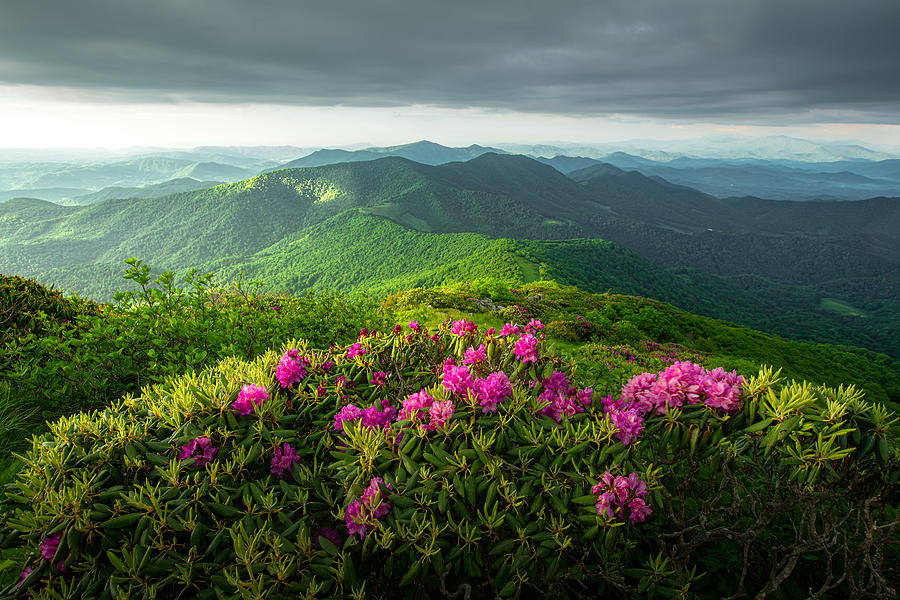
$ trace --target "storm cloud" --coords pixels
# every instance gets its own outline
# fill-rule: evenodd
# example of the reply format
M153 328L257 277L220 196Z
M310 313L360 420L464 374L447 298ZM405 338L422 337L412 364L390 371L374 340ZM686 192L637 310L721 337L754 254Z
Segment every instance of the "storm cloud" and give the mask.
M121 0L32 0L5 2L0 7L0 83L72 88L138 102L253 102L321 106L399 106L419 104L575 115L619 114L682 119L743 118L762 122L824 114L873 122L900 123L900 3L893 0L762 0L468 1L385 0L310 2L295 0L161 0L128 3Z

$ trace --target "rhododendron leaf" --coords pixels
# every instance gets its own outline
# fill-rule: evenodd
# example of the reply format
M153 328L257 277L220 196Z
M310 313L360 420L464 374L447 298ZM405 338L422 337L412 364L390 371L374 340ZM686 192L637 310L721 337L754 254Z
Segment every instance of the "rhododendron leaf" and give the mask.
M598 498L594 495L585 495L572 498L571 501L572 503L585 506L588 505L594 505Z
M768 418L747 427L742 430L746 433L754 433L762 430L769 426L773 421L775 419Z
M340 550L327 538L323 536L319 536L318 539L319 546L329 554L333 556L337 556L340 554Z

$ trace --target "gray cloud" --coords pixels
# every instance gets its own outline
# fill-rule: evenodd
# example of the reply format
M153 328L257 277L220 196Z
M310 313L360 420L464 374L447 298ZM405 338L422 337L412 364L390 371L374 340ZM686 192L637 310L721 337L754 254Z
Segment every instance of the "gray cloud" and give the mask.
M124 2L120 0L9 0L0 5L0 82L115 92L135 101L246 101L314 105L382 106L420 104L587 115L618 113L679 119L736 118L772 123L813 113L851 111L877 122L900 122L900 3L893 0L756 0L470 1L385 0L310 2L299 0L163 0Z

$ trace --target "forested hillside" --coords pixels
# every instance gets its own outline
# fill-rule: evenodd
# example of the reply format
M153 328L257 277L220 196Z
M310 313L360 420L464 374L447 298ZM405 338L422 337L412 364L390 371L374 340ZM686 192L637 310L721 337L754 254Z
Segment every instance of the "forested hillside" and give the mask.
M792 203L745 199L720 200L685 188L599 164L577 173L576 180L528 157L485 153L472 160L432 166L397 157L270 172L245 181L157 198L103 201L84 208L63 208L41 201L18 200L0 205L0 270L30 276L99 298L109 298L123 258L137 255L163 268L183 270L196 266L232 275L244 270L296 293L308 287L389 291L487 275L527 282L545 276L592 291L612 290L657 297L690 310L801 339L856 345L897 355L898 308L897 203L890 199L845 203ZM610 261L610 245L599 240L612 241L637 253L619 253Z

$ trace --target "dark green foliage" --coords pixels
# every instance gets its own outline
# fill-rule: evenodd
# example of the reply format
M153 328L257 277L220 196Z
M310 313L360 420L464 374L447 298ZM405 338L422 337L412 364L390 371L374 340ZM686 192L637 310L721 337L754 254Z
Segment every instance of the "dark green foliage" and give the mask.
M140 289L120 294L117 305L99 305L74 298L70 299L24 278L0 277L0 293L5 294L1 305L14 326L3 329L5 348L0 383L7 385L12 397L31 410L49 417L95 407L171 376L206 367L229 355L250 359L298 334L324 347L353 338L362 327L380 324L371 301L327 292L306 294L300 297L266 295L257 282L236 281L230 288L210 287L210 277L191 273L185 280L187 290L176 285L173 273L164 273L151 282L148 266L131 258L125 277L138 285Z
M479 287L461 285L431 290L419 289L399 293L384 299L385 310L412 313L427 306L455 309L464 313L484 312L501 320L525 322L533 317L549 323L547 333L561 340L583 344L576 350L580 362L598 377L612 370L616 382L636 374L635 366L657 369L661 358L685 360L747 372L754 372L759 364L777 365L785 376L834 386L851 383L865 389L869 400L888 403L900 410L900 364L888 356L850 347L796 342L729 323L689 313L669 304L650 298L609 294L593 294L551 282L536 282L509 289L500 282L482 282ZM487 291L505 288L493 297L503 310L488 311L478 300L491 296ZM630 354L638 360L632 364L623 358L612 360L610 349L620 346L621 355Z
M407 339L406 331L362 337L365 354L351 359L343 348L316 352L293 340L286 344L310 359L307 377L286 391L273 379L279 355L273 351L250 363L231 358L206 371L169 379L103 410L60 419L27 455L25 468L4 500L0 529L3 548L17 549L23 559L4 565L12 596L57 597L258 598L335 597L428 598L458 590L476 597L721 597L723 593L765 594L820 587L843 597L891 598L892 566L883 554L897 522L898 456L890 413L862 401L854 389L783 383L773 371L764 371L747 383L743 409L731 416L699 404L648 417L641 439L625 447L598 402L559 423L536 414L541 379L566 364L541 348L539 363L521 366L512 354L513 340L473 335L454 337L443 326L435 340L426 330ZM334 417L348 402L363 408L379 401L391 406L422 388L438 399L452 396L440 385L440 368L447 356L460 360L465 347L485 342L489 359L478 372L509 371L515 389L494 415L458 396L452 421L435 431L423 431L415 420L401 420L382 430L345 421L342 434L334 430ZM653 516L642 525L598 514L593 487L605 473L634 474L648 484ZM345 538L345 513L377 476L378 501L390 505L379 519L368 517L365 540L349 536L336 546L322 528L335 526ZM270 396L251 415L236 415L231 405L244 383L266 386ZM211 462L202 466L179 458L185 445L205 436L218 448ZM282 478L269 472L273 455L288 442L300 456ZM58 534L60 542L52 560L40 559L39 544ZM35 569L18 587L14 582L25 563ZM374 371L385 369L389 376L383 387L372 382Z

